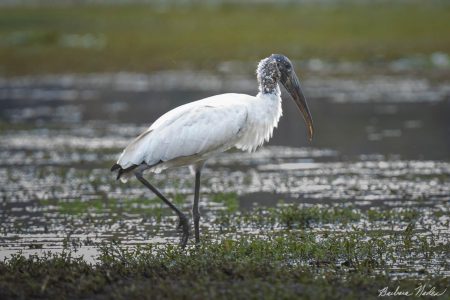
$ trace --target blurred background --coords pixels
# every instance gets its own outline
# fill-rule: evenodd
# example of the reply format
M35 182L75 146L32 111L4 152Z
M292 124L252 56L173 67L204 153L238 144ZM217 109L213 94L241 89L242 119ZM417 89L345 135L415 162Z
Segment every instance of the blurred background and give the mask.
M283 116L272 140L256 154L228 153L210 161L202 179L202 213L209 232L220 228L215 222L219 209L218 199L228 199L234 209L249 210L255 202L258 207L272 207L289 201L303 205L353 205L358 208L379 207L403 209L418 207L422 216L448 213L450 187L450 1L365 0L277 1L190 1L0 0L0 224L0 258L23 249L60 249L69 243L85 245L83 254L96 253L89 246L118 236L129 244L166 241L167 236L175 237L173 216L137 182L116 183L109 170L123 148L162 114L179 105L213 95L228 92L257 94L255 69L258 62L273 53L283 53L291 59L300 78L315 124L315 136L312 143L308 143L303 120L287 94L283 90ZM192 175L184 168L152 176L151 180L188 212L192 195ZM436 226L448 234L448 224Z
M273 53L283 53L293 60L304 87L316 125L316 136L312 146L330 148L338 151L343 158L364 154L394 155L414 159L447 159L450 152L450 57L450 4L446 1L360 1L356 0L290 1L105 1L78 1L2 0L0 8L0 119L2 131L20 128L86 128L139 126L138 132L150 124L161 114L178 105L218 93L229 92L258 93L254 70L259 60ZM303 121L285 94L284 116L271 145L308 146Z

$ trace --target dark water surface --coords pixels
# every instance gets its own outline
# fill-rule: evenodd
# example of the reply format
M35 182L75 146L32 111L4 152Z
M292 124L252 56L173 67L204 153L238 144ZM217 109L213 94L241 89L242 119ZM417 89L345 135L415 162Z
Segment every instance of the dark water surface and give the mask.
M303 121L290 98L284 92L283 116L270 144L297 147L311 147L336 149L341 157L352 157L370 154L397 155L405 159L421 159L448 160L450 151L450 84L444 81L436 82L422 78L389 75L391 76L373 76L363 79L310 78L303 83L315 124L316 134L312 145L307 142ZM256 94L256 81L249 77L238 78L199 73L182 72L176 73L166 72L152 75L132 74L104 74L84 76L69 75L38 78L22 78L0 81L0 117L4 124L25 124L31 127L46 128L49 124L53 127L75 126L79 128L91 128L94 121L97 126L107 128L123 124L145 128L165 112L180 105L219 93L234 92Z

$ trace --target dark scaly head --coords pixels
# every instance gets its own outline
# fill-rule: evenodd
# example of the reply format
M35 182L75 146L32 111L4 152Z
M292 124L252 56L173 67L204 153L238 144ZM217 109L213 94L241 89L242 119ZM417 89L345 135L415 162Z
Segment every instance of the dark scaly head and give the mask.
M304 95L298 78L291 62L286 56L279 54L274 54L260 61L257 70L257 77L259 85L259 89L262 94L279 94L278 82L279 82L286 88L302 114L307 127L309 140L311 141L314 133L313 121Z
M278 83L281 77L281 73L277 66L277 62L271 56L260 61L257 68L257 78L259 85L259 89L262 94L279 94Z

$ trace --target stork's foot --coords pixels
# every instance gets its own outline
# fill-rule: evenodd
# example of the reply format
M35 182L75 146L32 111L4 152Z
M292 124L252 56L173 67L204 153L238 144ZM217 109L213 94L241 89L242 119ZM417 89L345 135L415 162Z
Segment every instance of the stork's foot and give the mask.
M179 217L179 222L177 228L182 234L179 245L180 245L181 248L185 248L187 244L189 236L189 223L188 218L184 215L183 215Z

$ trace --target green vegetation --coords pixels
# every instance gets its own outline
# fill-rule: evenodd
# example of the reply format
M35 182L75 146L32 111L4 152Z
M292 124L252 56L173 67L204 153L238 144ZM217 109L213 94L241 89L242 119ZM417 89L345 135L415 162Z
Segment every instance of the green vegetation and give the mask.
M96 298L207 299L290 299L295 298L318 299L376 299L380 290L386 286L393 290L398 286L403 290L414 291L420 284L426 284L426 290L444 291L449 285L447 253L450 249L445 241L447 233L434 228L443 228L436 208L428 208L426 216L420 207L404 208L372 208L368 210L353 207L324 205L311 207L297 204L283 204L270 208L256 208L243 212L238 210L239 199L235 193L219 193L211 197L214 209L211 213L206 206L202 224L211 224L202 228L202 243L197 246L191 244L184 250L170 244L149 243L144 246L131 246L127 243L122 245L117 234L109 241L96 244L90 239L84 241L69 235L63 241L63 251L59 254L44 253L43 243L30 243L29 250L40 251L40 255L26 256L19 252L0 263L0 298ZM99 199L70 202L41 201L40 205L54 207L63 215L98 213L113 214L138 211L142 214L158 205L157 199ZM82 245L95 246L100 253L97 260L93 265L78 257L77 252ZM159 208L163 224L171 215L169 208ZM181 203L182 196L176 195L176 201ZM435 224L429 227L421 224Z
M160 10L147 6L68 6L46 7L3 7L0 11L0 74L6 75L54 73L67 72L151 71L160 69L199 68L212 68L223 60L243 60L252 62L273 52L281 52L295 59L301 59L318 57L335 60L381 60L421 54L428 55L437 51L450 53L450 36L448 32L450 13L448 4L415 2L404 4L392 4L387 2L367 5L318 5L312 4L295 6L243 5L227 5L216 7L198 6Z
M418 280L414 272L402 279L393 280L389 275L393 257L415 260L421 258L422 242L410 238L411 243L396 243L408 238L408 233L383 237L380 233L357 230L351 233L331 234L318 240L314 233L292 232L269 236L264 240L247 235L237 240L225 239L215 242L207 238L199 247L192 247L184 251L175 246L157 247L151 244L133 249L126 248L116 243L102 246L98 263L92 266L81 259L73 257L69 250L59 255L48 254L43 257L32 256L27 258L19 254L0 264L0 294L2 298L99 298L118 298L184 299L188 298L251 299L290 299L298 297L320 299L354 299L361 298L376 299L379 290L386 286L394 288L398 285L403 289L412 291L421 284L427 284L429 290L433 285L437 291L444 291L450 282L447 277L428 274L426 270L418 270L422 277ZM430 254L429 261L449 249L428 246Z
M289 205L273 208L256 208L249 212L239 213L233 213L237 210L230 210L227 205L225 211L220 211L215 223L224 228L228 228L257 227L255 228L280 226L287 229L303 229L312 228L322 224L339 224L343 226L362 220L366 220L370 222L384 221L388 221L392 223L399 222L413 222L417 220L422 212L416 208L408 209L382 210L372 208L366 211L362 211L351 207L302 207L291 204ZM436 216L443 215L436 211Z
M227 212L232 213L237 211L239 207L239 202L238 197L236 193L216 193L218 194L213 194L211 200L216 203L220 203L224 205L226 209Z
M163 203L158 198L148 199L143 199L139 198L133 199L108 199L106 200L100 198L83 201L79 200L70 201L43 200L39 203L44 206L53 205L60 214L69 215L78 215L90 213L109 213L114 212L119 214L123 213L146 214L151 215L159 220L163 214L169 213L169 211L165 209ZM177 199L181 196L176 196L175 199Z

